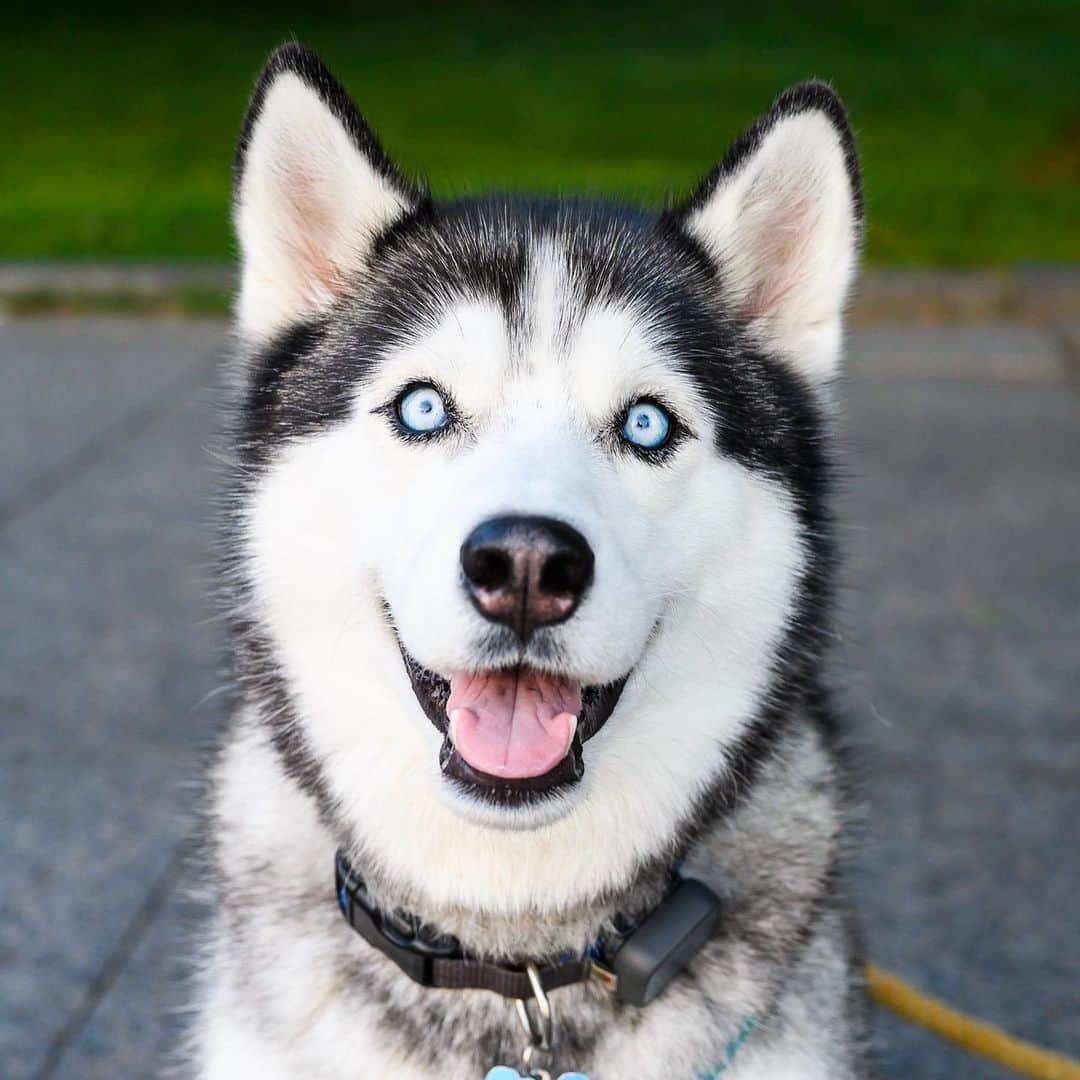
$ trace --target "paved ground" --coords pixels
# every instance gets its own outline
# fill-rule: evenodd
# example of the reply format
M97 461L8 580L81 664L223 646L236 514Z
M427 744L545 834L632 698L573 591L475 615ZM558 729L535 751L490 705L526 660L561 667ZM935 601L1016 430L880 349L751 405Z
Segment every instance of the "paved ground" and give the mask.
M1000 326L977 330L864 329L852 341L849 411L849 613L838 669L865 762L866 842L855 878L871 955L927 989L1036 1041L1080 1055L1080 998L1077 994L1080 772L1080 397L1065 373L1054 334ZM185 896L182 848L196 800L201 759L220 719L215 632L203 600L212 392L223 334L218 324L105 321L25 322L0 328L0 820L0 1076L143 1077L158 1074L175 1051L189 950L180 934L200 913ZM891 1019L880 1018L879 1043L889 1078L1006 1077Z
M961 270L867 267L862 270L850 313L855 322L874 324L889 320L909 324L973 323L996 319L1035 325L1076 318L1080 307L1080 269L1072 265L1032 265L1006 269L975 269ZM169 315L185 312L210 314L223 312L235 287L235 264L217 261L174 264L126 262L0 262L0 310L9 309L25 314L60 313L76 314L87 309L131 312L147 310Z

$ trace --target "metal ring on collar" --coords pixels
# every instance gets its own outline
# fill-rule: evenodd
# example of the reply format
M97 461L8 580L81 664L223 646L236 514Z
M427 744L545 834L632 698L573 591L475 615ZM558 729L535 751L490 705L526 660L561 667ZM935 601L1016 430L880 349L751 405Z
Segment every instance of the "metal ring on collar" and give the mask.
M522 1062L527 1074L532 1074L540 1063L549 1064L554 1050L554 1011L550 1000L545 992L539 970L535 963L529 962L525 966L535 1005L535 1018L526 999L515 999L515 1005L520 1022L529 1040L522 1052Z

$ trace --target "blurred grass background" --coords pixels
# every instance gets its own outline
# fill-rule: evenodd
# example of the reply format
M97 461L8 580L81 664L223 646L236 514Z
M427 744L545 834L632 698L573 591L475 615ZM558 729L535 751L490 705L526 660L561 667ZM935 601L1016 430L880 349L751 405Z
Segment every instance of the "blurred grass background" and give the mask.
M437 195L499 188L608 193L655 205L688 189L783 87L812 75L832 81L849 106L863 152L869 214L868 259L884 264L983 265L1075 261L1080 253L1080 4L1075 0L940 2L811 4L774 2L735 5L695 0L673 5L459 0L400 7L268 1L256 7L191 5L177 11L114 2L86 5L58 2L10 7L0 18L0 121L7 133L0 161L0 258L223 258L231 254L227 201L232 148L252 81L270 48L291 36L313 45L346 84L392 154L411 172L426 175Z

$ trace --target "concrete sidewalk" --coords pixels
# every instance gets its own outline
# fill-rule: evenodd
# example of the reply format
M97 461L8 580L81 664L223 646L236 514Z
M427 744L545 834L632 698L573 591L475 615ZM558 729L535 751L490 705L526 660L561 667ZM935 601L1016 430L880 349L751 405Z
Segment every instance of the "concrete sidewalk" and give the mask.
M985 269L864 267L861 271L849 315L855 323L876 324L884 321L928 325L981 324L994 319L1029 325L1048 325L1080 319L1080 269L1073 265L1023 265L1012 268ZM235 266L227 262L59 261L0 262L0 311L7 309L22 313L150 310L167 314L223 312L236 287Z
M1077 986L1080 792L1080 664L1080 400L1056 335L1033 328L864 329L853 335L847 403L848 615L836 669L865 763L866 839L856 878L870 955L934 994L1037 1042L1080 1056L1080 1001ZM182 932L201 916L182 857L199 793L203 756L222 717L217 633L205 599L214 385L224 336L222 323L101 320L12 322L0 328L0 689L5 721L0 771L0 1072L5 1077L147 1077L175 1058L191 952ZM904 1080L1007 1076L885 1016L877 1025L885 1075Z

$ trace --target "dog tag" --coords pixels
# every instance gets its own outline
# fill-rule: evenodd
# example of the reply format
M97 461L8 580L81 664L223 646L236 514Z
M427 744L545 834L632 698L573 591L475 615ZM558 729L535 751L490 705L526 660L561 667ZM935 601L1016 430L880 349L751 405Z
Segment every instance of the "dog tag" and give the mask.
M489 1071L484 1080L530 1080L530 1076L521 1074L514 1068L506 1066L497 1066ZM557 1080L589 1080L584 1074L578 1072L562 1073ZM547 1078L550 1074L544 1073L533 1073L532 1077L542 1077Z

